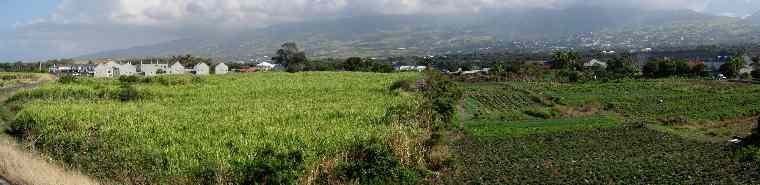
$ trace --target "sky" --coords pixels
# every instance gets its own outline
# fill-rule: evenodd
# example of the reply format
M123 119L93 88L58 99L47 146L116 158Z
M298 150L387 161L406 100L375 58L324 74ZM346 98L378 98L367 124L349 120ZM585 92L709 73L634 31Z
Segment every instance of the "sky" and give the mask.
M0 61L37 60L54 58L73 57L97 52L158 43L176 39L226 33L259 28L281 23L308 21L316 18L343 17L360 15L409 14L447 14L478 13L481 9L540 8L559 8L581 4L604 6L638 7L652 9L688 9L732 16L743 16L760 9L760 0L564 0L0 0Z

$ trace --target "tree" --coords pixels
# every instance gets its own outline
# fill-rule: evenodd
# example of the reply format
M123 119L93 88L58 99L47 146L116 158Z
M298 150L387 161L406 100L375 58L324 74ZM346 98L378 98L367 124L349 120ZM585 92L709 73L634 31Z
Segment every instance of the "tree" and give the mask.
M658 76L658 72L660 71L659 66L660 61L649 61L643 68L643 72L645 77L652 78L657 78Z
M737 78L739 75L740 70L744 64L742 57L735 57L731 58L731 60L724 64L720 66L720 70L722 74L726 76L728 78Z
M189 66L194 66L200 63L205 63L209 64L213 61L212 60L207 58L196 57L189 54L184 55L172 56L170 59L171 62L179 62L184 65ZM159 60L163 60L161 61L166 62L166 59L147 59L150 61Z
M356 57L352 57L350 58L349 58L344 62L342 66L344 70L349 71L361 71L365 70L370 67L362 58Z
M753 64L752 62L753 71L750 73L753 79L758 80L760 80L760 56L759 56L752 58Z
M578 66L577 60L580 58L578 54L574 52L570 51L566 52L558 51L560 52L556 52L552 55L552 59L554 62L554 68L557 69L566 69L575 70L579 67Z
M690 70L690 75L693 76L707 76L707 72L705 71L706 67L707 66L703 63L701 63L694 65Z
M288 72L299 72L304 70L305 64L307 60L305 53L299 49L296 43L288 42L283 44L279 50L276 52L276 56L271 59L276 62L285 66Z
M632 77L639 73L639 68L627 57L616 57L608 63L606 70L606 73L612 78L627 78Z

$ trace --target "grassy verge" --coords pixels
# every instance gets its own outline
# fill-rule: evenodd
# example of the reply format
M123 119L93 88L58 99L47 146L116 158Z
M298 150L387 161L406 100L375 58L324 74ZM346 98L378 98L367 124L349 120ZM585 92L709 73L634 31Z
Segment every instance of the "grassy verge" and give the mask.
M83 175L78 172L66 170L43 159L38 155L22 149L25 146L18 146L16 139L4 134L9 127L8 123L12 122L15 116L13 111L6 105L5 101L20 89L33 87L28 85L34 83L42 83L52 79L49 75L31 74L21 75L9 73L2 73L0 76L5 82L2 83L4 87L0 88L0 127L1 132L0 136L0 166L0 178L3 178L13 184L55 185L94 185L99 183ZM26 78L19 82L19 77L31 77L35 77L33 82Z

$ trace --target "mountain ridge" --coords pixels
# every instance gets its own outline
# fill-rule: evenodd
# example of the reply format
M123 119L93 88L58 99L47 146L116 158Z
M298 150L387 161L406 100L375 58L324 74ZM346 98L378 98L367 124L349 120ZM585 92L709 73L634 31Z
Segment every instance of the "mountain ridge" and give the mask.
M416 55L427 55L468 52L484 48L502 48L545 49L558 46L573 47L582 45L589 40L603 40L609 37L624 37L629 31L646 37L648 32L666 35L667 39L672 39L667 30L658 30L658 28L673 27L667 29L696 29L695 31L678 33L688 35L698 34L692 38L716 38L709 34L722 36L727 34L715 34L727 32L716 27L741 24L740 19L710 15L688 10L673 11L586 7L573 7L559 10L548 9L489 12L480 14L450 17L442 16L398 15L382 16L366 16L334 19L311 22L276 25L250 32L222 37L211 37L182 39L153 45L96 53L79 58L114 58L144 56L164 56L190 53L196 55L225 60L243 60L272 54L283 43L289 41L296 42L303 47L310 56L318 57L381 56ZM606 47L605 43L595 46L591 43L591 47ZM700 40L693 43L709 42ZM682 27L674 27L674 25L686 25ZM531 46L525 46L528 42L532 42ZM634 38L632 42L640 39Z

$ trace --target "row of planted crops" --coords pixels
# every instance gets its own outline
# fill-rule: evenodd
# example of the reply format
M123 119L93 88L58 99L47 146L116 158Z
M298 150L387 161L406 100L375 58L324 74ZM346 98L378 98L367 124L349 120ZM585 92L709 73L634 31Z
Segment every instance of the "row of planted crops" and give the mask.
M20 109L11 130L45 155L106 181L122 184L175 184L224 183L240 184L259 183L282 184L313 182L324 183L348 181L373 182L408 182L417 180L425 163L414 151L421 151L419 142L425 135L425 131L416 126L412 120L401 121L398 114L414 112L420 95L387 89L394 81L421 78L415 73L380 74L364 73L326 73L263 73L205 77L177 76L166 76L135 80L82 79L63 83L51 83L32 90L21 91L8 102ZM120 99L125 88L134 89L134 99Z
M594 82L586 83L515 82L480 84L465 84L466 94L462 115L464 136L452 144L456 153L457 169L444 180L449 184L755 184L760 183L760 148L750 147L739 149L726 147L726 140L733 135L746 136L760 111L760 86L755 85L685 79L660 79L656 80L628 80L600 83Z

